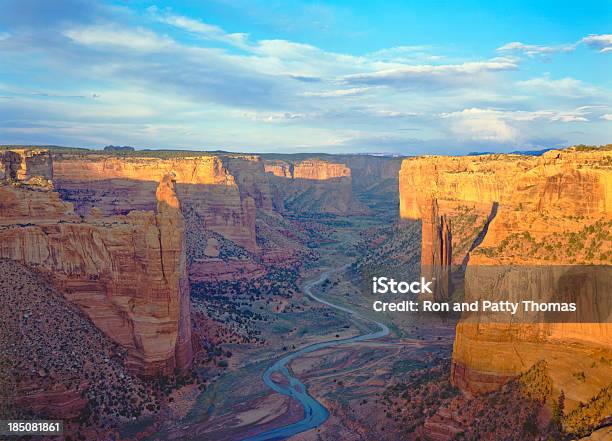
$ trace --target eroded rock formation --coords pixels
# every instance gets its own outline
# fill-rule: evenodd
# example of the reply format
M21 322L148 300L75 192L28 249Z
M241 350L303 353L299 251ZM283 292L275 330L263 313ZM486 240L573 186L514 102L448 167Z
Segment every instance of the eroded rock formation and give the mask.
M265 171L270 175L270 179L275 195L275 206L280 211L288 210L298 212L341 214L355 213L364 211L365 207L353 198L351 170L347 165L340 163L334 163L317 159L308 159L295 162L280 160L266 160L265 165Z
M228 169L219 156L201 156L166 159L139 157L120 158L101 155L90 155L83 157L71 155L58 155L54 163L56 187L64 198L74 202L76 211L81 214L86 213L94 206L107 215L124 214L133 209L154 210L156 205L155 193L157 184L162 176L171 172L175 174L178 194L184 206L191 206L204 220L207 228L220 234L250 250L256 250L255 225L250 212L250 204L243 201L249 197L260 201L262 208L271 208L271 199L264 183L247 171L262 166L255 161L227 159L228 166L236 171L237 178Z
M534 300L546 301L560 286L574 287L564 293L566 301L577 301L581 310L569 323L521 323L521 318L493 323L484 319L459 322L454 346L452 374L453 383L469 394L490 391L543 358L547 361L556 390L564 389L570 402L586 401L609 383L609 367L602 360L612 359L612 330L610 320L610 301L604 298L611 289L609 278L585 273L581 265L611 265L612 238L608 232L612 222L612 152L568 150L551 151L538 158L515 155L487 155L475 157L428 157L404 160L400 175L400 208L402 218L422 218L424 237L427 231L435 231L439 223L437 216L427 216L438 205L439 215L451 218L453 263L465 265L465 300L496 299L501 295L528 295ZM435 255L439 248L435 241L423 239L423 256ZM486 268L498 269L497 274L486 273ZM581 299L591 299L589 304L580 304Z
M131 211L127 215L106 217L95 211L84 219L73 211L72 205L61 200L58 193L33 186L4 184L0 186L0 257L23 262L49 274L67 299L78 305L102 331L128 350L128 363L130 370L145 375L168 374L175 368L183 369L190 366L191 358L190 316L182 214L172 178L164 177L159 185L157 192L157 214L152 211Z
M0 180L11 179L21 181L27 181L35 177L47 179L52 179L53 175L52 159L49 151L41 149L12 149L10 150L0 151Z
M248 197L252 198L256 208L268 212L273 211L272 195L268 176L265 172L264 166L264 162L260 157L253 155L229 155L220 157L226 168L234 177L240 191L241 197L244 199Z
M433 199L425 205L425 209L422 216L422 240L421 263L421 275L428 280L435 280L433 298L437 301L445 301L450 299L451 285L452 249L452 235L450 222L446 216L440 214L437 199Z

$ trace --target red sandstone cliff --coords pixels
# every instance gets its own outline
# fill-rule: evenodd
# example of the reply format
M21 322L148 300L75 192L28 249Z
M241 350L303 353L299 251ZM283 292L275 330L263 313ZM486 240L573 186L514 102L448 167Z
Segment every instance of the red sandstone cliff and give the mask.
M224 160L216 156L200 156L166 159L143 157L122 158L99 155L76 156L72 155L57 155L54 164L54 181L58 190L66 199L74 202L78 213L87 213L94 205L105 214L124 214L133 209L153 210L156 204L155 191L160 178L168 173L175 173L178 194L183 204L191 207L204 219L206 228L221 234L249 250L256 250L255 224L245 200L250 197L260 202L263 209L271 208L271 200L265 187L265 183L247 171L262 165L237 158ZM227 165L234 170L238 178L228 170Z
M248 197L252 198L257 208L267 212L272 211L273 207L271 190L268 176L265 172L264 163L259 156L251 155L229 155L220 157L228 172L231 173L238 185L242 199Z
M433 199L431 202L427 202L422 217L422 240L421 263L421 272L422 276L429 280L435 280L435 288L433 297L437 301L444 301L450 299L451 287L452 244L452 237L450 221L445 215L440 215L437 200Z
M265 165L265 171L269 174L274 193L276 194L275 204L280 212L286 209L297 212L341 214L346 214L362 212L366 210L364 206L354 199L352 189L351 169L346 165L341 163L334 163L317 159L310 159L296 162L278 160L266 160Z
M183 369L189 367L191 362L191 349L189 291L185 261L184 227L179 203L172 179L165 177L157 189L158 212L144 211L132 211L124 216L105 217L95 212L83 219L74 213L71 204L62 201L57 193L43 188L22 185L0 184L0 257L20 261L50 274L56 284L69 300L78 305L102 331L128 350L128 366L132 371L145 375L168 374L175 368Z
M9 179L23 181L27 181L35 177L40 177L46 179L52 179L53 175L52 159L49 151L41 149L12 149L10 150L0 151L0 180Z
M586 401L609 382L609 367L599 362L612 356L612 326L610 322L610 299L606 295L612 288L608 277L581 269L581 265L609 265L612 261L612 238L609 233L612 222L612 152L570 150L548 152L540 158L514 155L488 155L476 157L427 157L403 160L400 176L400 211L403 218L421 218L423 222L423 252L426 259L438 252L439 246L427 236L441 230L436 216L426 216L438 206L439 214L451 219L453 263L468 263L465 272L465 300L501 298L501 293L512 298L520 295L544 302L560 286L570 287L564 300L579 302L589 298L589 305L581 304L579 314L572 323L520 323L520 319L494 323L478 318L458 323L454 347L452 375L453 382L466 392L477 393L494 389L509 378L527 369L540 359L546 359L555 388L565 390L569 401ZM585 380L577 379L575 372L587 372Z

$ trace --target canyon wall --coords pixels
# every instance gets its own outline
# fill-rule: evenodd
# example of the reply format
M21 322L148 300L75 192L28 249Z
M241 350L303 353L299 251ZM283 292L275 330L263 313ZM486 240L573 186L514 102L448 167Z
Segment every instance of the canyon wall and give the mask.
M275 195L275 207L281 212L286 209L293 212L312 213L326 213L339 215L364 212L366 208L353 198L351 169L345 164L325 161L318 159L308 159L300 161L278 160L265 160L265 170L270 176L270 181Z
M239 188L240 193L243 199L247 197L252 198L256 208L268 212L273 211L272 194L268 175L265 173L264 162L259 156L253 155L223 155L221 159L228 172L232 174Z
M353 187L354 191L366 191L375 193L379 193L383 190L390 192L394 194L398 192L398 177L402 161L400 158L365 155L352 155L338 158L350 168Z
M191 365L191 338L189 288L185 260L184 225L174 182L171 177L164 177L157 188L157 211L131 211L126 215L104 216L96 209L85 217L78 216L71 204L61 200L58 193L41 187L0 183L0 257L22 262L49 274L66 298L79 306L89 317L97 327L128 350L128 368L132 371L147 376L171 373L175 368L184 369Z
M49 151L41 149L13 149L0 151L0 180L9 179L23 181L27 181L35 177L40 177L46 179L52 179L53 173L52 159Z
M271 209L271 199L264 173L253 173L257 169L264 170L259 161L236 158L221 158L217 156L200 156L166 159L143 157L111 157L103 155L91 155L81 156L61 154L54 158L54 183L64 199L74 202L76 211L84 215L93 207L99 208L105 215L124 214L133 209L152 210L156 207L155 190L159 179L167 173L175 173L178 194L183 204L192 208L205 220L205 227L220 234L250 250L257 250L253 209L253 202L265 210ZM234 170L234 175L228 168Z
M400 211L403 218L422 219L424 237L427 231L440 231L438 218L427 214L436 211L450 219L454 263L465 265L463 300L488 299L493 300L521 295L536 301L547 301L561 287L572 287L563 292L565 301L576 301L581 309L568 321L526 323L517 318L492 322L486 318L472 315L458 324L453 354L452 382L467 393L478 393L492 390L541 359L546 359L556 388L565 390L569 401L585 401L609 382L609 367L599 360L612 359L612 331L609 293L612 289L609 270L612 257L612 152L569 150L547 152L541 158L515 155L488 155L473 157L427 157L403 160L400 176ZM435 255L439 247L434 241L423 239L423 255Z
M376 191L390 195L397 192L397 177L400 161L396 159L361 156L341 156L337 162L314 158L295 160L289 155L284 159L263 159L258 155L224 154L198 155L164 159L156 157L114 156L99 154L82 155L61 153L54 155L54 183L63 198L74 203L75 209L79 214L87 214L92 207L98 208L106 215L125 214L132 209L151 210L155 208L155 187L161 176L170 172L175 172L178 193L184 206L194 208L205 221L205 228L218 233L251 251L257 251L255 220L257 210L282 213L286 210L302 213L325 213L341 215L367 212L367 207L355 199L353 191Z

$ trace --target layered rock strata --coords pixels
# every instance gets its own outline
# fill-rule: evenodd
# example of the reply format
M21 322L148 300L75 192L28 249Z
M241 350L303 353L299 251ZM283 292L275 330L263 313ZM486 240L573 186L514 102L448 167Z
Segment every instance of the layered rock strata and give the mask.
M175 368L184 369L190 367L191 359L190 312L182 215L173 180L165 176L157 188L157 214L152 211L131 211L127 215L107 217L96 210L84 218L74 212L72 205L61 200L58 193L30 186L0 185L0 257L20 261L48 273L67 299L78 305L101 330L128 350L128 366L131 371L148 376L171 373Z
M365 211L365 207L353 198L351 170L347 165L315 159L308 159L294 162L281 160L266 160L265 165L265 170L270 176L270 181L273 187L275 206L277 210L282 212L286 209L295 212L342 214L356 213Z
M251 172L262 166L259 162L236 158L224 160L217 156L200 156L166 159L143 157L131 157L125 158L90 155L82 157L71 155L58 155L54 163L55 175L54 181L59 192L68 200L74 202L76 211L83 214L95 206L107 215L124 214L133 209L152 210L156 207L155 190L161 177L170 172L175 174L178 194L184 206L191 206L204 220L207 228L220 234L250 250L257 250L254 216L254 206L258 201L264 209L271 209L271 200L263 172L258 175ZM235 170L237 177L229 171L227 166Z
M569 150L547 152L541 158L515 155L487 155L476 157L428 157L404 160L400 175L400 209L402 218L422 218L424 234L442 229L436 216L427 215L437 210L440 216L448 216L452 221L453 262L467 264L465 272L465 300L484 299L494 300L521 294L535 301L547 302L553 294L578 303L580 310L577 315L560 323L534 321L526 323L519 317L492 322L484 317L473 316L458 323L453 355L452 381L468 394L493 390L510 378L527 369L540 359L547 360L556 389L564 389L570 402L586 401L609 382L609 367L600 361L612 359L612 334L609 299L605 294L611 291L608 267L612 261L612 238L608 232L612 218L612 152ZM434 241L425 239L422 244L424 256L436 255L440 247ZM591 271L589 265L599 266L603 270Z
M0 151L0 180L11 179L21 181L27 181L35 177L47 179L52 179L53 173L52 159L49 151L41 149L13 149L11 150Z

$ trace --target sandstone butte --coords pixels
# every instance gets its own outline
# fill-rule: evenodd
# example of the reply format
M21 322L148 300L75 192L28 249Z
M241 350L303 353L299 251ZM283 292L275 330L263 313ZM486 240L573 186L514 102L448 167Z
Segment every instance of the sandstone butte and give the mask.
M51 159L47 151L19 152L25 173L11 176L31 178L23 182L13 180L0 183L0 257L20 261L47 273L66 298L79 306L99 329L128 350L128 370L146 376L171 373L175 368L185 369L190 367L192 355L189 292L187 276L183 217L173 178L164 175L156 190L157 211L129 211L127 215L103 216L97 209L84 217L76 214L71 203L63 201L57 193L46 186L32 185L51 178L51 167L39 165ZM5 177L10 177L16 156L4 154L1 168ZM33 171L27 164L36 164Z
M452 365L452 382L469 395L494 390L510 378L528 369L540 359L546 359L556 391L564 390L570 404L588 400L609 383L609 367L604 360L612 360L611 283L609 270L611 245L608 233L612 212L612 151L566 150L546 152L541 158L513 155L490 155L463 157L425 157L403 160L400 173L400 218L422 220L422 271L444 275L451 270L465 276L463 300L495 298L500 290L510 292L510 296L529 295L531 299L542 301L558 286L572 286L564 300L582 302L575 323L539 323L479 322L479 318L462 319L457 326ZM595 256L587 253L588 244L575 247L572 241L593 230L593 237L607 238L597 244ZM583 264L602 265L603 273L592 274L579 268Z

